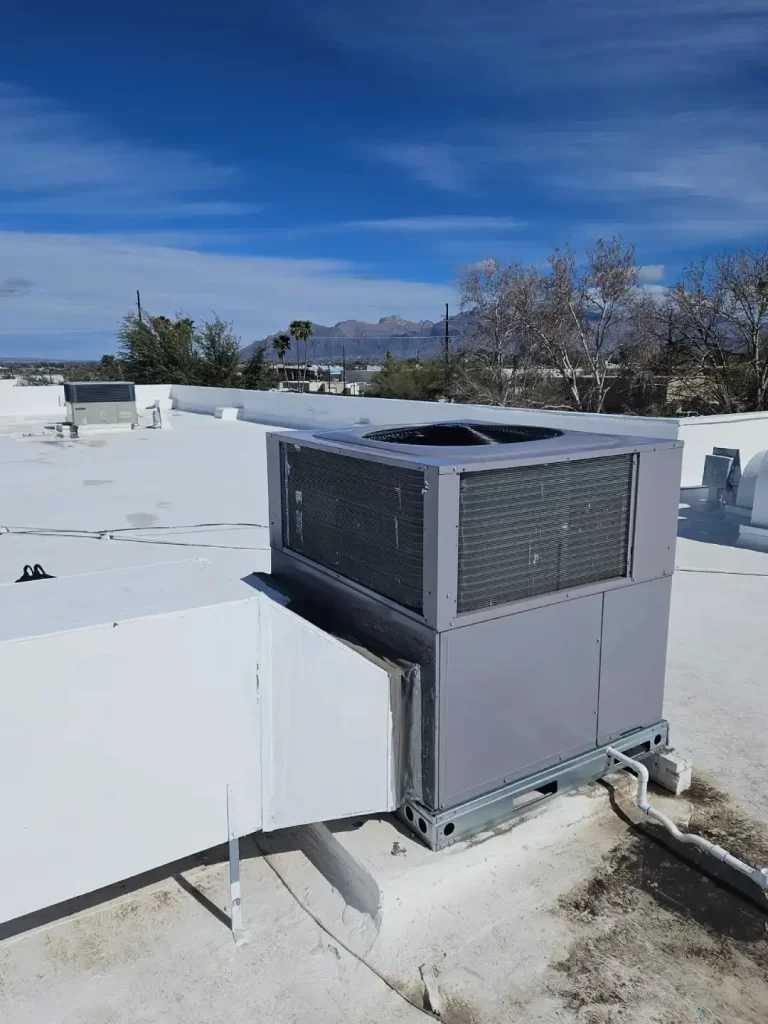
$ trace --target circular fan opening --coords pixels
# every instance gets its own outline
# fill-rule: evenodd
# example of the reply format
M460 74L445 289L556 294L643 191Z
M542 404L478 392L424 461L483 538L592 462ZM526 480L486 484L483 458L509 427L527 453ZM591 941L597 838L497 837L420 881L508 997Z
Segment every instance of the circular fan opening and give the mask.
M402 444L418 446L455 447L509 444L550 439L562 435L562 431L542 427L499 424L476 424L453 422L394 428L370 432L365 435L367 439L395 444Z

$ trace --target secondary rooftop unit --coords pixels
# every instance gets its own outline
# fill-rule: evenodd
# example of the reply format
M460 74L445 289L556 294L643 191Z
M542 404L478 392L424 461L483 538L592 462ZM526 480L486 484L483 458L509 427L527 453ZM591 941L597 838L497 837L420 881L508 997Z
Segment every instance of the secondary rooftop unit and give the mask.
M122 382L93 381L91 382L69 382L64 384L64 395L67 406L68 422L76 427L89 426L109 426L120 425L131 426L138 423L135 390L134 383Z
M682 452L682 442L467 421L417 426L273 434L268 439L271 541L274 577L336 617L355 637L417 666L411 691L393 711L394 744L403 751L398 766L403 818L434 847L509 816L524 797L552 793L605 772L604 747L612 743L641 756L667 742L662 706Z

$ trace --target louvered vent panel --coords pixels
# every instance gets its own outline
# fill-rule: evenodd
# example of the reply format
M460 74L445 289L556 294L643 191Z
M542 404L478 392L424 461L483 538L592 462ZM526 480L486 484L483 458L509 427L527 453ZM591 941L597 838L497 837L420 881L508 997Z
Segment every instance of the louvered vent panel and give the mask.
M284 546L406 607L421 612L423 607L423 472L407 469L282 442L281 461Z
M117 402L135 402L135 384L127 382L69 382L64 384L65 401L77 404Z
M633 455L616 456L462 474L460 496L458 612L467 612L627 575L629 557Z

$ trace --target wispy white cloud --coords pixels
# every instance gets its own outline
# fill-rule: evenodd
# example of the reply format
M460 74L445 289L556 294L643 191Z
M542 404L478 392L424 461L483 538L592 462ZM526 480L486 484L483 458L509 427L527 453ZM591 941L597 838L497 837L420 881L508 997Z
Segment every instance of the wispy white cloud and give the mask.
M60 216L74 218L107 219L117 217L123 221L142 220L191 220L248 216L260 213L265 208L259 204L221 200L206 201L186 200L149 193L139 193L118 189L89 192L73 191L63 195L28 194L21 198L0 191L0 215L53 217Z
M457 268L460 274L470 273L477 271L485 271L492 267L494 262L493 257L490 257L469 263L461 265Z
M658 264L656 265L643 265L639 267L638 279L641 284L649 285L663 280L665 276L665 266Z
M455 292L447 285L375 277L344 261L286 259L192 251L126 236L39 235L16 232L0 232L0 281L11 282L3 296L0 323L0 345L6 352L15 345L39 351L44 340L48 353L59 342L63 356L72 353L72 339L77 339L92 355L114 348L117 323L130 307L137 287L148 310L170 314L180 309L196 318L211 316L212 309L233 322L245 343L284 326L298 315L326 324L351 317L370 321L396 313L410 319L436 318L445 301L455 302Z
M697 197L715 200L735 201L768 211L768 178L765 173L768 159L768 145L758 141L723 137L711 140L702 140L688 148L681 146L668 152L654 155L635 169L619 171L616 182L643 190L668 193L677 197Z
M577 4L554 0L512 4L498 0L479 0L470 6L462 0L371 0L363 6L348 0L330 0L303 11L319 32L399 88L418 86L420 97L431 94L455 116L436 118L435 133L370 144L368 156L398 167L404 175L440 190L479 195L499 194L512 180L533 195L551 221L560 211L560 238L580 228L578 217L599 217L643 238L682 244L748 240L768 231L768 151L759 83L768 28L768 0L676 0L664 3L645 0L587 0Z
M418 180L444 191L461 191L466 187L470 179L465 165L464 154L459 148L441 143L425 144L416 143L382 142L366 147L365 151L370 158L393 165Z
M582 87L610 82L614 87L635 82L659 84L710 80L731 70L733 62L761 56L768 23L768 5L762 0L684 0L649 4L647 0L594 0L573 5L557 0L510 4L504 0L480 0L470 5L463 0L369 0L364 5L351 0L328 0L318 5L295 4L298 16L311 19L316 30L352 55L381 66L400 79L417 79L421 89L465 94L519 97L526 89L539 94L561 90L564 84Z
M472 232L480 230L501 231L515 230L524 226L524 222L513 218L489 216L477 216L445 215L443 216L395 218L372 220L362 220L346 222L343 227L349 229L413 233Z
M0 213L99 217L112 216L124 221L136 218L221 217L255 212L259 207L218 198L216 192L237 185L241 173L233 166L217 163L192 152L117 139L104 132L96 122L0 82Z
M307 223L290 227L273 228L257 233L262 241L290 241L311 236L342 236L355 233L383 233L425 236L427 240L444 240L446 236L453 236L464 245L470 237L476 242L479 232L497 233L501 235L515 233L526 226L526 222L516 218L503 216L446 214L442 215L382 218L320 223Z
M633 237L649 236L686 242L731 242L759 237L768 231L768 143L761 139L761 119L712 110L705 115L672 116L651 121L629 121L623 125L607 124L594 131L586 126L581 137L561 139L559 145L567 151L571 172L556 172L553 180L570 195L592 193L614 210L619 210Z
M765 173L768 145L762 138L762 117L745 113L737 117L730 111L709 110L705 113L672 114L661 117L648 116L572 124L566 130L532 133L514 156L502 154L499 159L515 159L520 166L546 165L548 179L560 187L605 194L634 194L645 198L662 195L675 200L701 199L730 202L768 208L768 180Z
M608 233L624 231L630 239L649 238L684 243L745 241L768 232L768 141L763 139L761 116L708 109L706 113L669 114L664 116L641 115L598 121L571 121L562 128L543 126L518 131L499 124L493 131L482 127L466 145L452 144L451 154L468 190L496 189L513 174L521 184L548 188L550 200L568 210L559 232L561 238L573 231L595 237L593 227L572 219L582 203L600 203Z

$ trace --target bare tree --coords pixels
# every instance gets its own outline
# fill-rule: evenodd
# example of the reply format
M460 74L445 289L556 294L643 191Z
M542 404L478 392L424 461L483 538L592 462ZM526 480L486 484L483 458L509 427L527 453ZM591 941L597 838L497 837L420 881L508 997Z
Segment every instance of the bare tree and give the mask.
M668 335L668 348L678 393L688 408L729 413L765 409L768 403L768 252L759 253L743 250L737 253L720 255L713 260L704 259L686 266L680 281L670 290L664 313Z
M768 250L760 253L743 250L737 253L721 255L714 261L717 285L723 297L721 315L727 326L730 339L746 364L744 368L745 404L751 410L765 410L768 391Z
M472 311L472 317L462 350L455 363L453 375L453 392L459 400L502 406L528 404L534 376L529 343L519 328L514 295L520 284L521 267L503 267L496 260L490 259L466 273L460 284L462 309Z
M482 383L490 401L507 405L509 396L519 390L522 366L524 379L537 379L541 388L553 376L560 381L568 406L577 410L602 412L612 383L611 363L631 329L638 297L638 273L633 249L616 238L607 243L601 240L588 252L584 266L578 266L572 249L555 249L549 260L549 273L517 264L505 268L492 261L466 275L462 283L463 307L472 309L476 319L474 359L466 376L476 389ZM483 373L471 372L479 366Z
M632 304L631 315L622 326L623 335L617 351L620 394L609 392L613 406L619 406L624 413L657 416L667 415L667 385L671 365L668 335L667 299L663 292L650 293L639 288Z
M659 327L667 335L665 355L670 379L670 403L678 402L684 409L697 411L714 410L731 413L738 408L740 387L736 386L734 354L730 348L722 314L724 297L720 283L713 277L707 259L686 266L681 279L669 290L666 303L659 309Z
M543 364L553 369L561 379L573 408L580 411L602 412L611 384L609 373L613 361L617 358L622 342L630 332L638 296L638 269L635 263L634 248L615 238L607 243L600 239L587 253L585 265L578 266L571 248L555 249L549 260L550 273L538 276L526 290L518 307L521 324L535 342Z

